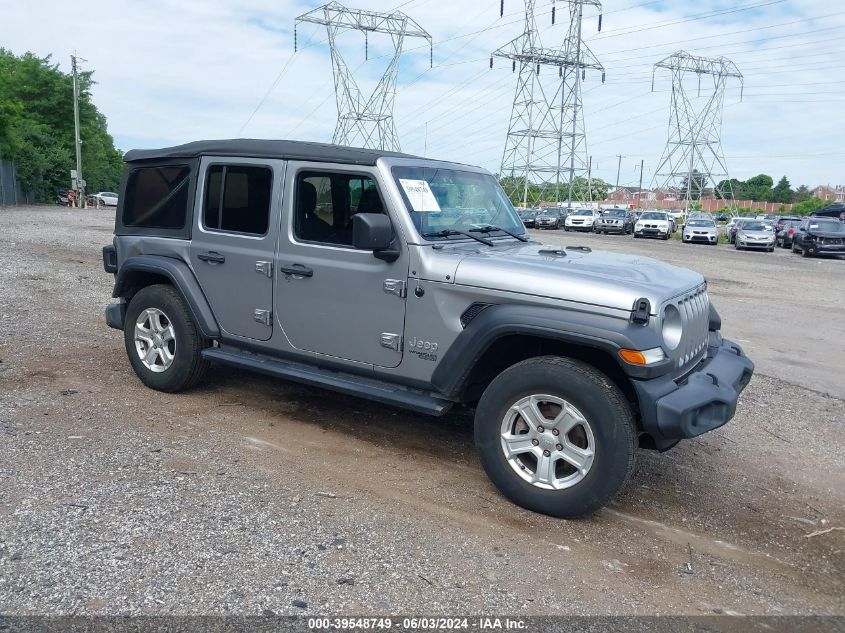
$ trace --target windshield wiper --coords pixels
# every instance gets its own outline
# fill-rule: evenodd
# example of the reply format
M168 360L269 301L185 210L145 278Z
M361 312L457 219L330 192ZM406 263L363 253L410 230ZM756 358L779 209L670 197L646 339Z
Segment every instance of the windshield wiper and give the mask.
M470 229L470 232L489 233L495 231L500 231L510 236L523 242L527 242L531 240L524 235L517 234L503 228L492 225L487 225L483 227Z
M495 246L494 242L488 239L474 235L466 231L451 229L444 229L439 231L433 232L422 233L422 237L447 237L455 235L460 235L471 238L488 246Z

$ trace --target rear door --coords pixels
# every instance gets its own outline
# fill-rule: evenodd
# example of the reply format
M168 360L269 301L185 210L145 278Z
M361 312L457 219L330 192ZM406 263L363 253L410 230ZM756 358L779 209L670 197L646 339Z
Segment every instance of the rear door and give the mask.
M274 255L278 233L281 194L285 163L279 160L204 157L200 163L194 227L190 249L190 258L193 269L223 332L229 336L268 341L272 334L272 322Z

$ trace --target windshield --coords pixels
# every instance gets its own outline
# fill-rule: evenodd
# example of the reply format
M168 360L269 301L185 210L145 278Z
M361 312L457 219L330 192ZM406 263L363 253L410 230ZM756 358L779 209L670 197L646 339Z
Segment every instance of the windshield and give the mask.
M640 217L640 219L657 220L666 220L666 217L664 213L656 212L644 212Z
M691 220L688 222L688 226L699 227L715 227L715 223L710 220L703 220Z
M833 220L833 221L827 220L829 221L811 221L809 226L810 230L822 232L837 233L845 233L845 225L841 222Z
M741 227L743 231L761 231L772 230L772 227L762 222L744 222Z
M524 226L509 200L492 175L434 167L416 167L396 166L392 171L411 219L420 234L436 233L442 231L465 231L490 226L521 235L525 232ZM426 239L449 239L447 234L439 236L431 236Z
M626 216L626 212L623 210L616 210L614 211L609 211L605 213L605 216L608 217L624 218Z

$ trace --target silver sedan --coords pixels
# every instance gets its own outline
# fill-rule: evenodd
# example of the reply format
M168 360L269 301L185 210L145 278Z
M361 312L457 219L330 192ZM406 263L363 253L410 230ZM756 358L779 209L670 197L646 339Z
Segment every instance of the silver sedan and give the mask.
M703 243L713 245L717 245L719 231L717 226L713 220L700 218L690 220L685 224L682 235L682 241L685 243Z
M760 221L746 221L739 225L736 233L735 242L735 247L737 250L744 249L763 249L769 252L773 252L775 245L775 235L772 226Z

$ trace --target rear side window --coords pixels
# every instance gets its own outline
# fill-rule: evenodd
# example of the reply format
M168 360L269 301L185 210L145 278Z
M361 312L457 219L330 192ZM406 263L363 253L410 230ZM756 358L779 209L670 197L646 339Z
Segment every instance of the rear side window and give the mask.
M213 165L207 170L203 208L203 226L207 229L253 235L264 235L268 232L272 183L272 170L267 167L243 165Z
M125 226L167 229L179 229L184 228L187 214L190 175L191 171L189 165L169 165L154 167L146 167L133 170L128 177L123 204L123 222Z

